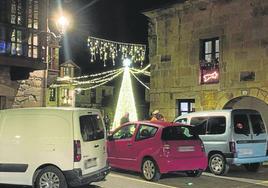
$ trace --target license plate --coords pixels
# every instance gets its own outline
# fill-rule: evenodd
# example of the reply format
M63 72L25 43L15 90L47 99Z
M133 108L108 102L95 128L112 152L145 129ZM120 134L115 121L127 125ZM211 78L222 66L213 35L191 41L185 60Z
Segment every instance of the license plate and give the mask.
M97 162L96 158L91 158L93 159L89 159L84 162L85 169L91 168L92 167L97 166Z
M195 150L194 146L180 146L179 148L178 146L178 151L181 152L191 152L195 151Z
M244 155L252 155L253 153L252 149L239 149L238 152L239 150L239 154Z

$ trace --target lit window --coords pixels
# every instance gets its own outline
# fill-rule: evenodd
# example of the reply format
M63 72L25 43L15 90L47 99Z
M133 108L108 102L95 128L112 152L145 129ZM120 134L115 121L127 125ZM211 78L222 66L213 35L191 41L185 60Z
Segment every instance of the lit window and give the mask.
M38 16L38 1L36 0L28 0L28 19L27 17L28 23L28 28L31 28L38 29L38 21L39 23Z
M220 47L220 42L218 37L215 38L200 40L201 43L200 48L200 84L207 84L218 83L219 81L219 67Z
M178 100L177 101L178 111L178 115L181 115L189 113L195 111L194 104L195 104L195 100L193 99L180 99Z
M16 55L21 56L22 54L22 31L17 29L13 29L12 31L11 38L11 53L12 55Z
M56 89L54 88L50 88L49 99L49 101L56 101Z

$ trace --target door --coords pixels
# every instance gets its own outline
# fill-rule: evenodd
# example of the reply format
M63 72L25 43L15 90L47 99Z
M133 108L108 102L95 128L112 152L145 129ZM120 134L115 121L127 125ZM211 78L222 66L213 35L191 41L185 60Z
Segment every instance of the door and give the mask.
M253 152L255 157L266 156L267 140L267 135L265 127L265 125L260 114L250 114L249 116L250 124L252 128L252 134L253 142L252 142L254 146L253 147Z
M80 113L79 118L79 133L78 133L80 138L81 160L78 162L79 166L82 170L82 174L87 174L103 168L106 166L107 157L106 146L106 140L105 135L104 124L102 119L100 115L96 110L96 112L92 111L94 112L90 112ZM77 145L78 149L79 151L79 145L78 147Z
M113 167L115 167L125 169L132 169L135 163L135 159L134 161L132 157L132 147L134 143L135 134L137 125L135 124L128 124L121 127L114 132L108 142L108 154L109 164Z
M252 132L251 130L249 120L247 114L243 113L239 114L233 114L234 135L234 139L236 143L236 147L237 155L238 158L243 158L254 157L255 153L254 155L253 138Z

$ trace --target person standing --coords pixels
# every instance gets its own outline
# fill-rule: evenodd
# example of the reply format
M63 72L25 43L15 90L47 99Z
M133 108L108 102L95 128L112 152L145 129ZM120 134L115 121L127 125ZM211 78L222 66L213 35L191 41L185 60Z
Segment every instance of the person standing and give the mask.
M105 125L107 133L111 132L110 131L110 119L108 115L105 115L104 120Z
M127 111L124 116L120 119L120 125L124 124L125 123L129 122L129 114Z
M150 120L151 121L158 121L158 120L157 118L159 114L159 110L156 110L152 112L152 116Z

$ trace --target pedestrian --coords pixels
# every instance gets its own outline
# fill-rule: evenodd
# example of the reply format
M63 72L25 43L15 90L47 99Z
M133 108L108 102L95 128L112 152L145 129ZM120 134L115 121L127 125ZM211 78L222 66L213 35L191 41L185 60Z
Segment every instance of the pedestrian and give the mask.
M156 117L158 121L166 121L163 115L159 113L158 113Z
M152 112L152 116L150 121L158 121L157 117L159 113L159 110L155 110Z
M122 118L120 120L120 125L124 124L125 123L129 122L129 114L127 111Z
M108 115L105 115L104 120L105 125L107 133L111 132L110 131L110 119Z

